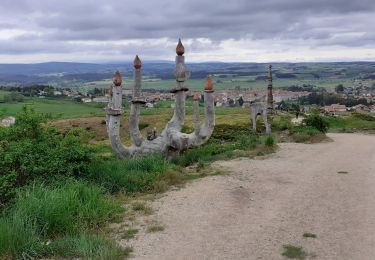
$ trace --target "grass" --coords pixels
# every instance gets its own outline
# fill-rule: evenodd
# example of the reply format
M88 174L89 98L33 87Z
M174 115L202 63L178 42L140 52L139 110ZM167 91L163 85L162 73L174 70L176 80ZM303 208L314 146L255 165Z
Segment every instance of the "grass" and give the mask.
M185 151L182 155L176 156L171 159L171 162L177 165L184 167L197 163L202 164L218 160L222 160L234 158L237 150L252 150L260 144L260 139L258 135L249 130L250 126L245 124L239 125L218 124L215 128L213 133L208 143L205 145Z
M135 202L134 204L133 202L132 208L134 211L143 212L143 214L147 215L151 215L153 212L152 208L148 207L145 203L141 202Z
M137 234L139 230L137 229L130 229L126 230L124 234L120 237L123 239L127 239L128 240L134 238L136 234Z
M290 132L289 139L294 142L301 143L315 143L320 142L326 139L326 135L315 128L310 126L297 126L299 127L294 127Z
M307 232L303 234L303 237L308 238L317 238L317 235L312 233Z
M153 224L155 225L152 225L147 228L147 232L150 233L160 232L164 230L165 228L165 227L158 224Z
M80 103L75 101L59 99L39 99L36 98L32 99L28 99L23 102L13 103L0 103L0 110L4 109L5 111L4 116L14 116L18 112L22 110L23 106L32 107L37 112L50 115L54 118L72 118L77 117L100 116L104 116L104 110L94 103L88 104Z
M123 249L118 247L112 242L108 240L102 238L96 235L81 234L73 236L68 236L60 237L55 240L48 246L46 250L49 255L57 255L66 258L72 258L81 257L87 259L109 259L114 260L119 259L123 259L129 256L132 251L131 247L127 247Z
M84 182L69 180L55 187L48 187L41 185L36 185L20 190L14 204L4 212L0 219L0 257L24 258L31 257L47 256L56 254L61 256L59 252L69 252L73 244L80 243L92 248L101 247L106 247L108 252L113 251L119 251L113 246L111 246L101 238L89 235L83 236L82 234L98 228L108 221L115 219L123 210L116 201L110 200L103 195L101 188ZM93 250L89 250L85 253L75 250L72 251L75 256L86 256L90 251L92 256L97 255ZM52 241L51 246L47 245L46 241Z
M91 182L93 182L101 186L110 193L122 192L126 194L132 194L140 192L148 192L153 190L155 183L163 177L172 167L161 155L151 155L149 156L135 158L127 160L121 160L113 159L105 161L99 161L92 164L85 178Z
M284 245L283 247L284 251L282 252L282 256L284 256L291 259L297 259L302 260L306 259L307 255L307 254L303 249L302 247L292 246L294 245Z
M374 132L375 130L375 117L368 114L362 113L364 114L358 113L351 113L338 117L327 117L328 122L329 120L330 126L330 131L333 132L356 132L360 131L367 132Z
M272 135L268 135L265 140L265 145L268 146L274 146L275 144L275 140L273 136Z

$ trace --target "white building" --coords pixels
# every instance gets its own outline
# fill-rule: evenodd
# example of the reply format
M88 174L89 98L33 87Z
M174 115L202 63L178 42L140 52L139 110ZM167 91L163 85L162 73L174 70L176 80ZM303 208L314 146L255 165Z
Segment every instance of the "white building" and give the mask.
M2 126L7 127L12 125L15 124L15 119L16 121L15 117L11 116L9 117L7 117L1 120L0 122L0 126Z

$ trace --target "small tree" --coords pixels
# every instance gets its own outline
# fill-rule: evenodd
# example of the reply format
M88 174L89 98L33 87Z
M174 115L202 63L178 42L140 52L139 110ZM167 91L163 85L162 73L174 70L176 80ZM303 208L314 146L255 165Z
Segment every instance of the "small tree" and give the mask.
M243 97L241 96L238 100L239 106L241 106L242 107L244 103Z
M307 124L306 125L306 126L310 126L315 128L320 131L320 132L325 133L328 131L329 126L329 122L322 116L318 114L312 114L304 118L303 123Z
M340 84L335 87L335 91L338 93L343 93L344 91L344 86L341 84Z

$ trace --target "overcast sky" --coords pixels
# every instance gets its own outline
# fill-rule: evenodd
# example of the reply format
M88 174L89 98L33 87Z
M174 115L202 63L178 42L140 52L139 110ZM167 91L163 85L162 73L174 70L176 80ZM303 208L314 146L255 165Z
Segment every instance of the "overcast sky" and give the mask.
M350 61L354 60L375 61L375 0L206 0L101 0L0 0L0 63L27 63L49 61L71 61L94 62L129 61L138 53L142 60L174 60L176 41L181 37L185 46L187 61L193 62L206 61L232 61L255 62L287 61L291 62L312 61Z

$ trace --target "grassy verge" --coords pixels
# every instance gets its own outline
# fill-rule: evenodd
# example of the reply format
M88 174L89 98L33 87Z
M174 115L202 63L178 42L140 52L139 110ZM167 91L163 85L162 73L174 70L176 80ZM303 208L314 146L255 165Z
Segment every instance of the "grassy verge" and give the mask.
M68 180L55 186L33 185L19 190L13 205L5 210L0 218L0 257L23 258L53 256L92 257L101 252L106 255L117 255L121 257L127 253L119 249L106 239L95 234L95 231L108 221L115 219L123 210L117 202L108 198L103 194L103 190L97 186L85 182L73 180Z
M353 113L346 116L340 117L327 117L328 120L330 124L330 131L333 132L351 133L352 132L364 132L375 133L375 116L369 115L371 114L359 113Z

